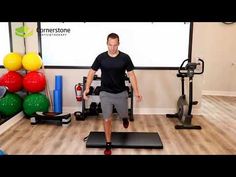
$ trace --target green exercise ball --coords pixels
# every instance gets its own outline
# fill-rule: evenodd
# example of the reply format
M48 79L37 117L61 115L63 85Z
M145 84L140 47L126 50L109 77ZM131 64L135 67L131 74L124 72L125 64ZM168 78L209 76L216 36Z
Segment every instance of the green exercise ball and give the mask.
M22 110L22 99L18 94L14 93L6 93L6 95L2 98L0 100L0 114L2 114L4 116L13 116Z
M30 94L25 97L23 103L23 109L24 113L28 116L31 116L37 112L48 112L49 106L49 101L47 97L43 94L39 93L32 93L34 94Z

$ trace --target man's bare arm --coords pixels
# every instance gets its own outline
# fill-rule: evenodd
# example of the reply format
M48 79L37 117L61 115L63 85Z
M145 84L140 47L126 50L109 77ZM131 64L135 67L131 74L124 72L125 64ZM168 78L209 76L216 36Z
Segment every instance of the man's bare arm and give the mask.
M83 93L83 97L86 101L88 98L87 94L89 93L90 87L93 80L94 76L96 72L95 70L91 69L90 69L87 76L86 84L85 89Z
M141 101L142 100L142 96L140 94L138 87L138 85L135 73L133 72L135 71L130 71L129 73L128 71L128 76L131 82L131 84L133 88L135 97L136 97L137 101Z

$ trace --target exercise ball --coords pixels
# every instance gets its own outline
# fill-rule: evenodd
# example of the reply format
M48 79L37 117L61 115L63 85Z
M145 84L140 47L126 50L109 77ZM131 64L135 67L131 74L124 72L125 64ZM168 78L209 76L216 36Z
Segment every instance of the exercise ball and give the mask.
M46 79L44 75L40 72L34 71L32 71L30 72L24 76L23 81L23 85L24 89L28 91L29 92L35 93L36 92L40 92L44 90L46 85Z
M2 98L0 100L0 114L4 116L10 117L13 116L22 110L22 99L18 94L14 93L6 93L6 95Z
M17 53L12 52L8 54L4 57L3 62L4 67L10 71L16 71L22 68L22 57L21 55Z
M33 93L28 95L24 98L23 105L23 109L24 113L28 116L32 116L34 114L39 111L40 112L48 112L49 106L49 101L47 97L43 94L39 93Z
M22 78L21 74L17 73L19 72L13 71L8 71L7 73L3 75L0 79L0 86L4 86L8 87L8 91L11 92L16 92L21 90L22 88L22 82L23 78Z
M36 53L34 52L30 52L24 55L22 60L22 64L25 69L29 71L35 71L41 68L42 65L42 61L41 57Z

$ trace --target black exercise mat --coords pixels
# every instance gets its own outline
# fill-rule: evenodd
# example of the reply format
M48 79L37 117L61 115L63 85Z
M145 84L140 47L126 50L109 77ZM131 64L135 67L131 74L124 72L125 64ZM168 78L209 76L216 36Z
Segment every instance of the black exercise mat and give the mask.
M163 145L160 137L158 133L156 131L155 133L151 132L112 132L112 147L121 148L150 148L163 149ZM104 132L98 132L92 131L88 136L86 143L86 147L91 148L98 148L105 147L105 137Z

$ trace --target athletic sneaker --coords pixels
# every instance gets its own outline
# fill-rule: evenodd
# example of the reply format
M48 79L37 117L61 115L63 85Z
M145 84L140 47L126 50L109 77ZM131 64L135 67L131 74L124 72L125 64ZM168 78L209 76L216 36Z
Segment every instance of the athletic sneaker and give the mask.
M106 149L104 151L104 155L111 155L112 154L111 147L111 142L106 142Z
M104 151L104 155L111 155L112 153L111 149L105 149Z
M128 128L129 126L129 122L128 118L124 118L122 119L123 121L123 126L124 128Z

